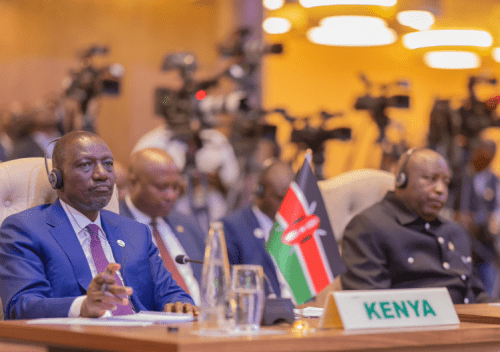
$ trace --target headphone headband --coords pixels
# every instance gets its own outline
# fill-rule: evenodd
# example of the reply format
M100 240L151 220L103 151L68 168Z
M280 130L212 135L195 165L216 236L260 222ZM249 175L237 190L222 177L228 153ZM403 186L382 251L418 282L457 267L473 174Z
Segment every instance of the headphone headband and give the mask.
M396 180L395 184L396 188L404 189L407 186L408 182L408 177L405 172L407 164L412 154L418 150L420 149L418 148L411 148L405 152L406 155L397 173L396 174Z
M48 143L44 154L44 158L45 166L48 178L50 184L53 189L59 189L61 188L63 183L62 180L62 175L60 171L56 168L53 168L51 172L49 172L47 157L47 152L48 148L52 143L56 143L60 138L56 138Z

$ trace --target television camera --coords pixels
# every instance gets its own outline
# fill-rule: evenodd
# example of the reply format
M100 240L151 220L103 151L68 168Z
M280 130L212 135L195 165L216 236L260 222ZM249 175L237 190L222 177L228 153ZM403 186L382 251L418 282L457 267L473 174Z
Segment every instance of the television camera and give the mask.
M329 120L338 117L343 116L342 112L331 113L324 111L320 111L321 123L320 127L313 127L310 123L311 117L299 118L290 116L285 109L275 109L268 112L269 113L275 112L281 114L287 121L291 123L293 128L291 136L291 142L296 144L301 149L311 149L312 153L312 160L315 165L316 175L317 179L323 179L324 176L322 167L325 160L324 155L324 143L328 140L335 139L345 141L351 139L351 129L343 127L331 130L327 130L325 126ZM299 120L305 121L305 127L301 129L295 129L294 123Z
M109 50L108 46L98 45L94 45L76 54L79 60L79 69L75 70L70 70L68 79L63 84L65 95L74 99L78 102L80 110L85 118L82 125L82 129L94 132L94 117L91 113L89 107L91 101L95 98L101 95L107 95L114 96L120 94L120 87L121 81L124 71L124 67L120 64L113 64L100 67L95 66L92 61L95 56L104 56L108 54Z
M410 105L410 99L408 95L399 95L387 96L389 88L396 86L406 89L409 89L409 82L404 80L397 81L386 84L381 84L379 85L382 95L377 97L371 95L373 84L364 74L360 74L359 77L365 85L366 91L366 95L357 98L354 108L357 110L365 110L369 111L379 130L379 136L376 142L381 144L386 138L385 131L390 122L390 118L386 115L386 108L389 107L408 109Z

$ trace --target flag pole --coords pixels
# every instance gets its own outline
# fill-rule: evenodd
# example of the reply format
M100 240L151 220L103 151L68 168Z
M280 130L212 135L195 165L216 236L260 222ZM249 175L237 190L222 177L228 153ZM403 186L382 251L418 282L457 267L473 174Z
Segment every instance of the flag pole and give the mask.
M310 331L310 327L308 321L305 319L303 310L304 308L304 304L303 303L299 309L299 319L295 321L293 325L292 324L292 329L293 333L301 335ZM312 162L312 155L313 157L312 149L309 148L306 150L304 163L308 162L311 167L312 171L314 168Z
M305 156L305 161L303 162L308 162L310 167L314 174L316 173L315 165L313 165L313 154L312 149L308 148L306 151Z

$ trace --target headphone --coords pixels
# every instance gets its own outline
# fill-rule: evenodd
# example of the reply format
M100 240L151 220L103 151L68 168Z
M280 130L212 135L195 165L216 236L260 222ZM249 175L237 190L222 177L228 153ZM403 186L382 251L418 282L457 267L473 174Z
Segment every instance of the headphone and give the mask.
M44 154L45 166L49 182L52 188L57 190L58 189L62 188L63 184L63 180L61 171L57 168L53 168L51 172L49 173L47 157L47 150L49 145L56 142L61 138L57 138L48 143L47 147Z
M412 148L405 152L406 156L399 169L397 173L395 184L395 187L399 189L404 189L408 184L408 177L406 173L405 172L407 164L411 156L415 151L420 150L417 148Z

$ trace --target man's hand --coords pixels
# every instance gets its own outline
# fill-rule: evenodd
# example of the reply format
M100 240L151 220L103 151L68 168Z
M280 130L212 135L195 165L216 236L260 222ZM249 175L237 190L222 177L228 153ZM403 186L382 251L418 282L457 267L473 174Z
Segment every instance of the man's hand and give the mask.
M189 303L175 302L177 303L169 303L164 306L164 312L189 313L195 315L193 316L198 316L199 312L199 308Z
M117 309L116 304L127 305L130 301L124 296L132 294L133 290L131 287L127 287L116 285L114 276L116 271L120 269L120 265L116 263L110 263L107 267L105 272L99 274L95 277L93 279L89 285L86 297L82 304L80 314L81 317L101 317L107 309L113 311ZM106 290L103 292L103 285L106 284Z

